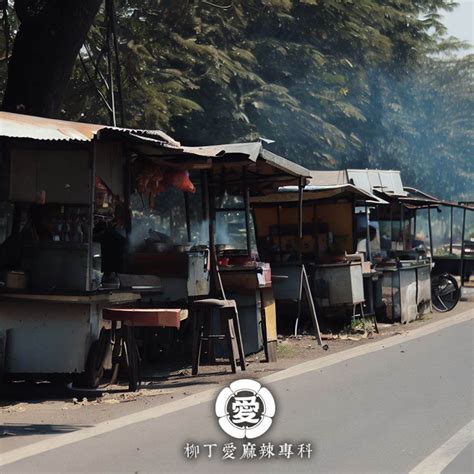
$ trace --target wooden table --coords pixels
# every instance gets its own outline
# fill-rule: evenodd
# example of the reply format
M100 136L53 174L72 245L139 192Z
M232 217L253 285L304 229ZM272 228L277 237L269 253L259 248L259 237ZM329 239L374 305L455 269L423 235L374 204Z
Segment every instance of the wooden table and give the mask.
M103 311L103 319L108 320L112 322L112 329L110 335L112 343L113 340L112 360L113 370L112 380L116 378L120 361L125 354L128 369L129 387L129 391L136 391L141 383L140 370L140 358L137 348L134 327L169 327L179 329L182 321L188 318L188 311L180 308L105 308ZM120 333L117 329L117 322L121 322L121 328Z

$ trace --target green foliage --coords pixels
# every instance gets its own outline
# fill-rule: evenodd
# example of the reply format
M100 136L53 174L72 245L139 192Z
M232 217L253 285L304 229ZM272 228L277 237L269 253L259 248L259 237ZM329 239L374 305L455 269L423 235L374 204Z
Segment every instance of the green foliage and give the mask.
M473 59L440 59L438 52L451 51L462 46L457 40L445 37L440 11L452 9L455 3L450 0L205 0L185 1L161 0L116 0L127 127L161 128L186 144L203 144L254 139L261 136L277 140L273 150L312 168L363 167L400 168L406 183L447 198L472 198L473 161ZM109 123L109 114L78 60L70 85L69 95L64 104L63 116L68 119ZM103 56L103 15L101 11L89 35L90 52L82 51L82 59L103 93L108 94L93 63ZM102 60L102 74L107 73Z

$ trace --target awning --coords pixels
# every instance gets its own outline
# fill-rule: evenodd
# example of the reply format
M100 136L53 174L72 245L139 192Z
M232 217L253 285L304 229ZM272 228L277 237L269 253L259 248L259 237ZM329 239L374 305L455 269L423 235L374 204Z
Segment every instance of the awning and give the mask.
M214 163L224 162L235 158L249 160L254 163L262 162L268 164L272 169L271 174L276 174L280 171L288 176L305 178L310 177L310 172L305 168L284 158L264 149L261 142L227 144L197 147L189 147L183 146L161 130L151 130L131 129L95 124L67 121L7 112L0 112L0 137L49 141L68 141L91 142L95 139L100 140L105 140L113 138L124 138L135 145L136 150L146 156L160 158L168 158L193 157L209 158Z
M465 208L471 210L473 209L473 207L465 204L447 201L439 199L421 191L415 188L407 187L404 188L407 193L407 197L397 197L397 200L405 206L405 207L413 209L420 208L424 208L436 206L445 206L450 207Z
M241 143L194 147L182 147L183 151L187 153L225 160L230 159L239 155L244 156L249 160L256 163L260 160L285 173L295 177L308 178L312 175L309 170L302 166L267 150L263 146L262 142L252 142L248 143ZM215 162L218 163L217 159Z
M371 170L367 169L363 170L349 169L347 171L349 182L353 184L358 188L371 193L377 192L387 196L407 196L407 193L404 189L399 170Z
M333 186L345 184L349 184L349 181L346 170L311 170L311 177L309 181L309 185L322 186Z
M303 198L304 201L322 200L325 199L338 198L342 199L346 198L356 198L359 203L366 204L388 204L387 202L378 197L356 187L350 184L340 184L342 185L324 186L307 185L304 189ZM299 200L298 186L286 186L279 188L278 192L265 196L252 198L251 202L255 204L260 203L272 203L295 202Z
M146 142L176 147L180 147L180 143L175 140L161 130L150 130L130 129L111 126L60 120L7 112L0 112L0 137L15 138L51 141L75 141L90 142L103 135L131 137Z

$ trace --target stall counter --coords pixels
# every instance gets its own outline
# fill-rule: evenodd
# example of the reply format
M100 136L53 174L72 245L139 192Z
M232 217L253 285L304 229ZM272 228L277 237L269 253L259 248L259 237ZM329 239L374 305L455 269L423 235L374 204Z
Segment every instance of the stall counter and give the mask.
M104 324L102 317L102 309L108 306L137 302L142 296L137 292L119 291L89 294L40 294L20 292L8 292L0 293L0 338L4 344L3 357L0 361L0 371L8 375L21 374L35 376L42 374L79 374L84 372L89 349L94 341L98 339L100 331Z

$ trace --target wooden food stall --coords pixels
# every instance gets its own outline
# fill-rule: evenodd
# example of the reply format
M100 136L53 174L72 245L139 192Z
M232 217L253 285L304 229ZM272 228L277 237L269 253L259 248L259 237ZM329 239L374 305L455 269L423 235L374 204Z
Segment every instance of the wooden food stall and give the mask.
M102 310L109 306L144 305L163 294L160 279L152 273L134 271L128 260L132 231L131 196L136 187L136 173L144 179L137 188L139 193L157 193L158 186L189 190L188 169L201 165L209 167L209 160L201 155L193 156L167 135L159 131L130 130L91 124L68 122L1 112L0 119L1 154L0 159L1 205L11 209L0 251L0 328L1 351L0 372L8 378L51 378L60 376L72 379L84 378L87 384L96 385L108 344L107 329L110 325L102 319ZM158 175L149 176L143 170L157 165L161 168ZM200 271L206 272L205 252L200 250ZM207 294L205 283L196 293Z
M154 209L143 214L142 209L148 206L139 200L132 200L132 246L127 258L127 268L129 272L151 274L160 277L163 293L153 298L155 303L189 306L193 307L194 301L204 295L236 301L237 305L245 354L255 353L263 348L273 356L275 352L276 338L275 304L273 300L270 265L260 261L256 251L249 202L251 196L264 195L275 190L279 185L296 183L308 174L307 170L264 149L260 142L196 147L184 147L183 151L190 156L199 156L207 159L207 163L198 163L190 167L190 177L197 192L192 199L186 199L186 194L178 198L168 193L158 193L154 201Z
M431 311L431 258L424 249L416 248L416 210L436 205L435 199L426 195L421 196L418 191L404 188L399 171L387 170L348 170L348 177L355 185L384 199L388 204L375 206L370 212L369 225L375 229L374 238L370 240L370 255L373 263L382 276L376 299L378 317L388 321L406 323L419 318Z
M348 183L344 171L328 172L312 171L310 182L304 188L292 187L281 187L277 193L251 200L256 224L258 249L264 259L272 264L274 290L276 299L281 302L292 301L300 303L302 292L302 271L303 265L311 283L311 293L317 306L327 314L341 314L347 306L353 312L356 305L361 305L365 299L363 285L364 274L372 278L374 274L362 255L354 254L357 246L354 223L354 211L356 204L372 202L383 203L380 199Z
M254 230L254 224L250 210L250 203L253 198L275 192L281 185L293 185L306 179L309 174L308 170L265 149L260 142L243 144L221 145L213 147L200 147L202 153L214 153L213 166L208 176L210 209L209 216L211 260L217 262L215 280L218 286L211 289L216 295L236 301L238 309L244 349L245 354L255 353L263 348L266 352L267 360L275 360L277 339L275 302L272 287L272 267L265 258L257 252Z

